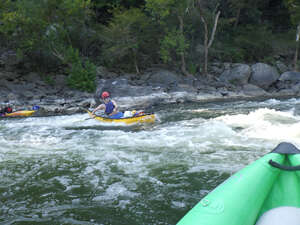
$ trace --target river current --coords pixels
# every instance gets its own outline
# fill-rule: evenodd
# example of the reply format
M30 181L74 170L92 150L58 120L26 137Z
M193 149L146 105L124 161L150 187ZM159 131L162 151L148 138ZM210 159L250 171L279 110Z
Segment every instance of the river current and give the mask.
M263 101L244 101L202 104L198 103L167 105L154 108L158 121L154 124L139 126L124 126L106 125L91 119L85 114L77 114L69 116L10 118L0 120L0 224L10 225L63 224L144 225L158 224L163 225L175 224L204 196L235 172L269 152L281 142L286 141L300 147L300 99L275 100L274 99Z

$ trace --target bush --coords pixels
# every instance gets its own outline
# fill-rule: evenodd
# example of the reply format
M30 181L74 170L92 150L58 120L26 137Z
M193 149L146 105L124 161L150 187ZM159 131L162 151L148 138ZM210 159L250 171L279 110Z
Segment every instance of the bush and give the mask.
M230 45L224 45L222 50L221 52L216 54L219 59L223 61L236 63L244 61L244 60L246 57L247 53L244 49L238 48L234 46Z
M79 52L78 50L71 47L70 48L66 50L65 61L65 63L69 65L70 69L68 71L69 75L67 81L69 86L76 89L84 91L93 92L95 91L96 87L95 81L96 77L96 66L91 62L87 60L83 62L80 56L79 57Z
M90 92L94 92L96 88L95 80L96 76L96 66L92 63L88 61L83 62L85 63L81 63L73 64L70 70L67 82L70 87L80 90Z

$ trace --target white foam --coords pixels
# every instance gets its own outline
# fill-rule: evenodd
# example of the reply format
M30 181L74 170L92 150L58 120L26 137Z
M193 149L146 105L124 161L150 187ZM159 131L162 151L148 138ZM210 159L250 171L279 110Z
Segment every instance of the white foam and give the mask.
M205 111L214 114L214 109L203 109L183 110L179 113L191 113L194 119L184 119L175 121L165 122L169 112L159 112L158 116L163 121L149 128L139 130L109 129L102 129L97 120L83 120L89 117L85 114L78 114L70 116L43 117L7 120L0 120L0 162L15 162L20 164L32 160L34 165L31 173L25 174L28 176L41 169L40 161L46 165L55 166L60 162L56 159L62 159L80 166L80 168L62 165L89 187L96 189L93 201L108 201L119 200L120 207L125 207L134 198L139 195L137 188L140 182L149 183L158 188L173 186L164 180L170 172L182 166L185 173L193 173L205 170L214 170L232 173L253 161L269 151L282 141L288 141L300 147L300 117L295 114L291 105L286 111L281 111L267 108L268 105L281 104L287 104L297 100L282 101L272 100L263 103L263 108L254 109L247 113L241 113L229 114L215 118L194 118L197 113ZM80 188L79 184L75 182L68 176L54 177L67 191ZM10 177L7 183L13 182L16 177L10 176L8 172L2 171L6 177ZM181 202L173 201L173 207L182 207ZM165 175L163 179L155 174L156 170ZM220 106L222 113L227 111ZM176 116L177 110L171 112Z

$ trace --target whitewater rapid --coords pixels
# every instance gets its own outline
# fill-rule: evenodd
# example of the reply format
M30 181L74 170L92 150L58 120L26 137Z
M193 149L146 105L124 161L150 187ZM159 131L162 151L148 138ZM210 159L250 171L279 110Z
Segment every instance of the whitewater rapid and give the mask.
M123 126L103 124L90 118L85 114L77 114L69 116L33 117L18 119L0 119L0 176L2 180L0 187L0 200L0 222L6 224L17 221L50 222L64 224L174 224L202 197L230 175L272 150L281 142L290 142L300 148L300 99L273 100L248 102L244 101L220 103L171 105L161 106L156 109L157 123L148 125Z

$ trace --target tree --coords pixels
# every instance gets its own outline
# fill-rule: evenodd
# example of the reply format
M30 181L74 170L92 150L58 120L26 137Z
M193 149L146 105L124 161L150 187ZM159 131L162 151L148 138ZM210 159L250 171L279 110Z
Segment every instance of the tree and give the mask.
M139 62L139 58L141 54L141 50L145 41L146 41L144 36L146 32L146 27L149 26L150 22L144 13L140 9L136 8L132 8L128 10L123 8L115 8L113 12L113 17L111 21L103 29L102 37L104 41L104 56L113 64L128 60L134 67L136 72L140 74Z
M241 10L247 6L247 0L229 0L229 2L234 10L236 11L235 19L234 24L234 28L236 28L239 23L241 12Z
M292 23L296 28L297 26L296 35L296 46L294 58L294 68L296 72L298 69L298 57L300 33L300 2L297 0L285 0L285 2L291 14L291 19Z
M91 8L90 0L46 0L42 1L38 0L28 0L24 1L15 1L11 3L11 7L0 15L4 25L0 27L0 31L9 37L14 37L15 48L22 50L24 54L29 54L35 51L50 51L59 58L63 54L58 47L72 45L72 41L77 35L83 31L90 16L90 6Z
M186 68L185 54L189 46L188 40L185 37L185 19L188 14L191 4L192 0L146 0L146 8L161 26L163 26L165 30L165 33L161 41L161 51L160 49L161 57L164 62L168 62L172 60L172 52L175 52L176 55L179 55L181 63L181 70L183 74L188 75L189 73ZM173 25L170 21L174 20L178 22Z
M7 7L4 8L3 12L0 16L3 22L3 26L0 26L0 31L7 37L13 37L11 43L13 43L13 47L23 54L29 57L37 52L46 55L52 54L63 64L68 65L69 76L72 86L84 90L93 91L95 78L95 66L87 60L83 60L78 52L73 51L75 41L86 29L86 25L91 17L91 13L90 9L91 5L90 0L28 0L24 1L5 1ZM70 55L77 59L76 61L69 60ZM38 66L43 66L41 61L37 61ZM72 50L71 55L70 50Z
M234 23L234 27L235 29L240 22L243 17L245 19L244 23L258 22L261 20L261 16L262 12L261 12L260 8L263 8L267 6L270 0L263 0L265 1L257 0L228 0L230 8L234 11L235 15Z
M217 27L219 17L221 12L219 10L215 15L215 10L217 9L218 5L218 3L213 12L210 12L206 1L204 0L196 0L195 3L200 15L200 17L204 27L204 57L205 57L203 73L206 75L207 75L208 69L208 57L209 49L213 43ZM209 27L208 19L212 14L214 17L214 21L210 37L209 39L209 31L208 27Z

